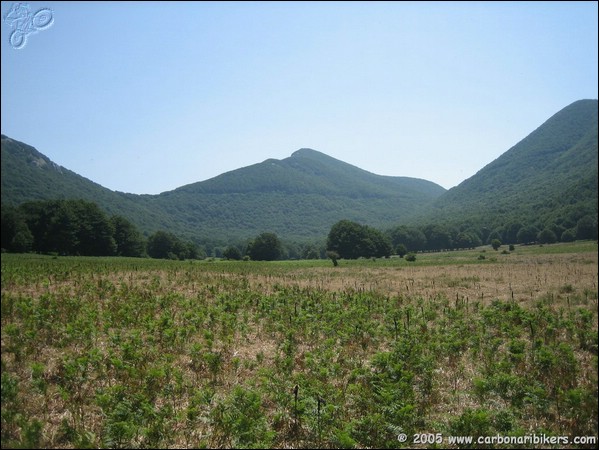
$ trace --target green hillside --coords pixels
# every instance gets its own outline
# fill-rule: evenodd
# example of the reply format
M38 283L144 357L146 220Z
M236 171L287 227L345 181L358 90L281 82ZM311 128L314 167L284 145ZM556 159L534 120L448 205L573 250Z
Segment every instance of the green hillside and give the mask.
M436 197L445 192L443 188L429 181L405 177L392 177L376 175L311 149L304 148L295 152L288 158L282 160L270 159L261 163L226 173L206 181L185 186L176 190L177 192L223 194L221 193L278 192L292 194L329 194L340 195L352 198L369 198L397 196L399 188L403 191L400 193L408 198L420 198Z
M271 159L157 195L137 195L114 192L59 166L30 146L2 135L2 204L16 205L29 200L79 198L95 202L108 213L125 216L146 233L167 230L184 238L207 244L224 245L245 240L266 231L275 232L284 240L300 242L324 239L333 224L344 219L383 229L407 223L423 229L431 247L431 233L449 232L454 237L434 245L440 248L457 245L457 235L462 231L474 232L483 243L490 236L511 236L524 227L530 226L538 231L549 228L559 240L564 231L570 230L578 237L588 235L574 230L584 218L584 229L597 227L598 100L580 100L561 110L524 139L463 183L448 191L431 182L419 179L376 175L311 149L301 149L282 160Z
M598 100L580 100L561 110L520 142L464 182L439 197L425 213L419 214L413 223L442 223L460 226L484 227L494 229L512 223L530 224L541 228L551 223L569 228L575 225L577 220L588 215L597 215L598 157Z
M349 219L380 227L390 226L409 217L422 205L428 203L446 191L432 182L413 178L378 176L310 149L300 149L288 158L281 160L270 159L261 163L235 170L205 181L192 184L157 195L137 195L114 192L57 165L32 147L2 135L2 203L16 205L29 200L80 198L96 202L109 213L124 215L146 232L164 229L197 241L219 243L246 239L264 231L273 231L284 239L299 241L324 238L333 224L342 219Z
M165 228L174 226L174 221L159 211L153 211L148 209L140 202L138 197L112 191L77 174L55 163L31 146L2 135L1 140L1 200L3 204L15 206L27 201L38 200L69 199L82 199L94 202L111 215L117 214L128 218L142 229L148 231L158 228Z
M253 235L265 230L273 231L284 237L300 240L325 237L333 223L345 218L380 227L390 226L408 217L416 211L420 205L430 202L444 192L443 188L431 182L412 178L379 176L350 165L313 150L301 149L288 158L281 160L270 159L261 163L226 173L206 181L185 186L146 200L154 206L166 211L184 221L188 229L214 236L219 235L229 240Z

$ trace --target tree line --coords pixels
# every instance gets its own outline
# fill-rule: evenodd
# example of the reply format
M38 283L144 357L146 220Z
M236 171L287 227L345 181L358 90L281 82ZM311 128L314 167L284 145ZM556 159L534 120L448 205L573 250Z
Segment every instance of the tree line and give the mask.
M171 233L164 231L158 231L146 237L127 219L118 215L108 216L97 204L83 200L50 200L27 202L17 207L2 205L1 212L1 246L3 251L14 252L35 252L48 254L90 256L113 256L146 257L176 259L193 259L202 256L197 245L189 241L184 241Z
M401 225L384 231L349 220L341 220L332 226L325 243L299 244L283 243L275 233L267 232L245 242L214 250L214 256L236 259L265 260L292 259L342 258L347 259L386 257L395 254L403 257L406 253L472 248L485 244L489 245L567 242L584 239L597 239L597 215L587 214L577 220L572 219L541 225L514 221L493 229L471 225L459 225L431 224L423 226L411 226ZM167 231L158 231L148 236L143 235L130 221L119 215L108 216L97 204L83 200L29 201L17 207L2 205L2 250L12 252L35 252L65 255L149 257L167 259L197 259L206 257L205 249L193 242L184 240Z
M507 223L502 226L492 229L466 225L456 226L435 224L421 227L399 226L386 232L394 248L402 244L410 251L432 251L454 249L472 248L482 245L491 245L495 240L503 244L549 244L559 242L571 242L575 240L597 239L597 215L588 214L575 221L564 221L560 223L533 224L517 221Z
M423 226L409 226L401 225L383 232L348 220L342 220L333 225L327 239L327 249L342 258L351 259L362 257L385 257L395 254L403 256L409 252L434 251L474 248L483 245L493 245L493 247L504 244L528 244L532 243L547 244L597 238L597 216L587 215L574 222L557 224L553 223L542 226L513 222L493 230L464 225L460 227L440 224L434 224Z
M597 239L597 216L587 215L575 222L571 222L569 228L563 224L549 224L542 227L516 222L491 230L465 226L459 227L438 224L422 226L398 226L385 232L347 220L338 221L331 229L327 239L327 248L333 261L338 257L348 259L375 257L387 257L393 254L403 256L410 252L447 250L473 248L486 244L491 245L495 248L503 244L527 244L532 243L547 244L587 239Z
M85 256L108 256L149 257L163 259L200 259L206 256L204 250L194 242L181 239L172 233L161 230L146 237L127 219L118 215L109 216L101 210L97 204L83 200L53 200L26 202L17 207L2 205L1 220L1 243L2 251L21 253L32 252L47 254ZM273 260L282 259L289 255L285 250L281 241L276 234L266 232L247 242L243 247L243 253L237 246L229 246L222 252L222 256L231 259ZM315 259L321 256L313 251L304 250L301 254Z

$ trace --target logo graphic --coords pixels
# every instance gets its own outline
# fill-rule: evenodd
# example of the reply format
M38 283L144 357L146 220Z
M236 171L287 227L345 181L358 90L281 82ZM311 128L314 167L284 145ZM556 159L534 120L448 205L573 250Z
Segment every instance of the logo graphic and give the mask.
M20 49L24 48L27 42L27 36L49 28L54 23L53 13L51 9L47 8L43 8L32 14L29 4L23 3L15 3L4 17L4 21L14 30L10 35L9 42L12 47L16 49Z

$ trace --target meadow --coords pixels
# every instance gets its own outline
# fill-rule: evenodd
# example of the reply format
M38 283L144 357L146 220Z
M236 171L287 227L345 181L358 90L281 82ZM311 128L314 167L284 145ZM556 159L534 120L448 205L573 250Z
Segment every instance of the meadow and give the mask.
M1 316L2 383L1 442L3 448L157 448L354 448L451 447L448 436L594 436L598 434L597 242L581 242L540 246L518 246L512 251L495 251L489 247L463 251L418 254L414 263L398 258L350 261L340 260L337 268L329 260L265 262L241 261L166 261L132 258L61 257L3 254ZM561 444L471 445L477 448L595 448L594 444Z

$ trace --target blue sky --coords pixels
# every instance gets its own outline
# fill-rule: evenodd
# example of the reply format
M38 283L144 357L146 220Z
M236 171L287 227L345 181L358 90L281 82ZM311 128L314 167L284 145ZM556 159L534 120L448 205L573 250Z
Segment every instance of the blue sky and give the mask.
M8 40L13 29L3 20L1 38L1 133L32 145L59 164L115 191L155 194L271 158L281 159L306 146L378 174L424 178L451 189L513 146L559 110L578 99L598 97L597 2L432 3L418 2L294 2L134 3L112 2L28 2L31 12L50 7L54 20L50 27L28 36L25 47L14 50ZM14 2L1 2L3 18Z

